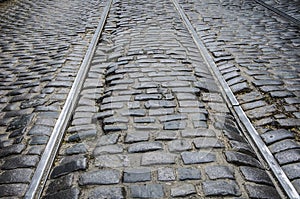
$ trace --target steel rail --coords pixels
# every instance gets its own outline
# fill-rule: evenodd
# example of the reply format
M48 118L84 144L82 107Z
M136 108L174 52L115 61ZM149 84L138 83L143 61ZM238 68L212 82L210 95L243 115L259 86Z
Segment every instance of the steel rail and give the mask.
M213 72L215 77L219 82L223 90L222 94L226 93L225 94L228 99L227 102L230 107L232 107L239 120L247 130L248 136L253 140L250 140L250 144L256 144L254 146L257 150L267 163L271 170L274 175L279 182L282 188L289 198L294 199L299 199L300 197L295 188L290 181L287 176L278 163L275 158L258 133L246 115L227 83L222 76L219 70L210 54L202 41L198 35L184 11L179 4L177 0L171 0L173 3L177 11L181 17L193 38L202 56L206 63Z
M300 21L297 19L293 17L278 9L260 0L253 0L257 3L268 9L282 17L289 21L293 23L297 26L300 27Z
M32 178L29 188L26 193L24 198L28 199L39 198L43 189L45 185L46 180L49 175L51 167L54 161L65 131L73 113L79 97L79 95L86 77L89 70L91 61L94 54L105 23L113 0L109 0L106 5L104 9L97 27L92 39L75 79L68 95L66 101L62 110L55 125L48 142L42 155L38 165Z

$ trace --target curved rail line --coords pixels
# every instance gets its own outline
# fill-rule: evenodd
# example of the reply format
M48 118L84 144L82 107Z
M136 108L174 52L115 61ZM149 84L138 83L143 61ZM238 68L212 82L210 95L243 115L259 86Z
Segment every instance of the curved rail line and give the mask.
M188 18L179 4L177 0L172 0L175 7L191 34L205 61L209 67L212 71L215 77L219 82L223 90L223 94L226 99L227 96L227 102L229 107L232 107L235 114L238 118L237 118L246 130L247 135L244 135L252 140L248 140L254 149L255 148L258 151L272 171L274 175L279 182L282 188L289 198L294 199L300 199L299 195L289 179L278 163L275 158L258 133L252 124L239 104L236 98L226 82L223 78L219 70L213 60L213 59L207 50Z
M103 11L102 15L92 39L86 54L80 67L71 89L67 97L66 101L53 130L51 136L38 165L28 189L26 193L24 198L28 199L39 198L42 190L45 184L45 180L48 176L61 142L68 123L69 122L79 97L80 91L83 85L85 79L89 70L91 61L95 52L98 41L100 37L113 0L109 0Z
M289 21L293 23L297 26L300 27L300 21L297 19L293 17L278 9L260 0L253 0L257 3L261 5L275 13Z

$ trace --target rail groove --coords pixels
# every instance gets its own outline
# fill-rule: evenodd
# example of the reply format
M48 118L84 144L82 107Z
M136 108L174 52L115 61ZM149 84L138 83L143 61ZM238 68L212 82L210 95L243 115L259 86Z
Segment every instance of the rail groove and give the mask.
M100 37L113 0L109 0L103 11L102 15L87 51L74 81L63 108L60 114L53 130L50 138L34 174L28 189L26 193L24 198L28 199L39 198L48 176L52 165L61 142L68 123L70 120L75 107L82 87L87 74L89 70L91 61L93 56L96 49L97 44Z
M227 98L226 102L228 103L229 107L232 107L240 122L244 127L248 133L247 137L251 137L250 143L260 154L264 159L270 168L273 174L276 178L282 187L283 191L286 193L289 198L294 199L300 199L299 195L289 179L276 160L252 124L239 104L236 98L232 92L230 88L222 76L220 72L208 51L190 22L184 11L179 4L177 0L171 0L192 36L203 58L210 69L213 73L215 77L219 82L223 90L222 94Z

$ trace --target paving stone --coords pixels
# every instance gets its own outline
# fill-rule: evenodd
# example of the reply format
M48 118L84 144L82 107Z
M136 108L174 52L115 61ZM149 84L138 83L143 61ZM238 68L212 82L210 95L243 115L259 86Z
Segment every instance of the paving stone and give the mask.
M167 122L177 120L182 120L187 119L187 116L185 115L177 114L175 115L167 115L159 117L159 120L162 122Z
M81 143L74 145L70 147L65 150L65 154L69 155L78 154L82 154L87 152L87 149L85 144Z
M294 137L293 133L290 132L290 131L283 129L277 129L279 130L269 131L261 135L263 139L268 145L281 140L290 138L293 139Z
M155 117L141 117L143 118L136 117L138 118L134 118L134 122L137 123L155 123L156 119Z
M195 185L189 184L182 184L184 185L179 185L175 187L171 188L171 196L174 197L184 197L188 196L192 194L196 194L196 190L194 186Z
M138 117L142 117L146 115L146 111L142 109L135 109L131 110L126 110L121 113L122 116L131 116Z
M158 100L162 99L162 95L160 94L139 94L141 95L136 95L135 98L135 100L140 101L154 100Z
M32 136L29 143L31 145L42 145L47 144L47 143L49 139L49 137L47 136Z
M109 145L96 147L93 152L93 155L96 156L106 154L111 154L122 153L124 150L122 146L117 144L115 145Z
M110 134L101 136L97 144L97 146L102 146L116 144L120 136L120 134L116 133L112 133L114 134Z
M0 168L5 170L8 169L25 168L32 167L36 166L39 160L38 156L24 155L20 156L16 156L5 159L5 160L1 167Z
M31 179L31 175L33 174L33 170L31 169L23 168L21 169L7 170L3 171L0 175L0 182L1 184L14 183L29 183Z
M103 130L106 132L123 131L128 130L128 128L127 124L115 124L111 125L104 125Z
M164 195L163 186L159 184L147 184L145 185L134 185L130 186L131 197L134 198L162 198Z
M296 118L290 118L286 119L277 119L277 121L281 127L289 127L287 128L299 127L300 125L300 119Z
M174 112L174 108L165 108L161 109L150 109L149 112L149 116L156 116L169 115L174 114L175 110Z
M183 160L184 164L198 164L212 162L216 161L216 156L215 154L211 152L206 152L202 151L200 152L183 152L182 151L181 156Z
M247 116L252 119L258 119L266 117L274 114L275 111L276 113L276 107L273 105L268 105L270 106L266 106L257 108L247 111L246 112Z
M117 184L120 182L121 176L121 172L117 170L107 169L100 169L102 170L93 171L84 173L80 175L79 180L79 184L84 186L85 185L104 185Z
M234 181L216 180L218 181L206 181L202 183L205 196L240 196L241 194L241 193L238 186L236 182Z
M177 132L169 131L162 131L160 132L159 132L155 138L155 140L173 140L177 139L178 135Z
M131 132L127 133L125 139L125 143L130 143L144 141L148 141L149 139L149 134L148 132L138 131L136 132Z
M17 118L16 118L8 125L7 130L8 131L16 130L17 129L26 127L29 122L31 121L33 116L31 114L29 115L23 115Z
M61 165L54 167L50 176L51 179L56 178L60 176L68 174L75 171L81 170L85 170L87 167L87 162L86 158L80 158L82 159L77 159Z
M90 130L84 130L69 136L67 139L68 142L77 142L88 139L89 138L94 138L97 134L97 129L92 129Z
M132 168L128 169L125 169L124 172L123 177L123 181L126 183L130 183L141 182L150 181L151 179L151 170L147 168Z
M214 131L209 129L186 129L181 132L182 137L215 137L216 135Z
M212 138L206 137L208 138L198 138L194 139L193 143L194 143L196 148L198 149L207 148L223 148L225 147L223 143L219 140L216 138Z
M158 171L158 180L161 181L172 181L176 180L175 172L173 168L159 168Z
M292 179L300 178L300 173L299 171L300 167L300 163L293 163L291 164L290 164L282 166L282 168L288 177L289 179L294 180Z
M130 166L130 161L129 163L128 155L122 155L116 154L118 155L113 154L115 155L100 155L95 158L95 164L97 167L104 168L111 168L126 167Z
M28 185L26 184L4 184L0 185L0 197L22 197L25 193L28 187Z
M235 179L233 169L231 167L225 166L221 166L215 165L217 166L209 166L205 167L205 171L209 178L209 179L213 180L218 179Z
M162 143L158 142L139 142L137 143L131 144L128 148L128 152L130 153L143 152L159 150L163 149L163 147Z
M294 162L300 161L300 149L290 149L292 150L288 150L275 154L275 157L278 161L280 165L286 164Z
M176 140L168 142L168 148L170 152L180 151L184 151L191 150L192 148L192 142L188 140Z
M272 153L276 153L286 150L291 149L295 149L300 148L300 145L293 140L283 140L278 142L277 142L270 145L269 148L270 149Z
M174 164L175 162L176 155L162 152L149 152L151 153L146 153L142 155L142 158L141 165L145 166L147 165L151 165L168 164Z
M55 180L50 182L47 189L46 193L49 194L55 193L62 190L67 190L65 189L71 188L74 176L72 175L74 174L69 174L71 175L67 175L59 178Z
M262 166L258 160L249 155L238 152L232 151L226 151L225 154L227 161L234 164L239 165L250 165L255 167L262 168Z
M199 169L195 168L178 168L177 173L178 171L178 179L182 181L183 180L200 180L201 178L201 173Z
M186 125L187 125L185 121L179 120L181 121L175 121L165 122L164 125L164 130L180 130L185 129Z
M293 180L292 183L293 184L295 188L298 193L300 192L300 179L295 179L297 180Z
M126 197L126 192L124 188L122 187L97 187L95 188L94 188L87 190L88 195L87 193L89 199L105 199L112 198L121 199L125 199Z
M246 154L250 155L255 157L255 153L253 149L252 149L248 143L245 143L231 140L230 142L229 140L230 145L232 149L232 150Z
M78 199L79 197L79 195L80 191L76 188L72 188L64 190L63 190L50 195L46 195L46 196L42 198L46 199Z
M245 166L241 166L240 169L241 172L246 180L249 181L257 183L262 183L272 185L272 181L271 180L267 174L264 170L252 167Z
M248 192L249 196L249 197L254 198L262 198L277 199L281 198L274 187L263 185L246 185L246 188Z
M13 144L15 145L6 146L8 147L3 147L0 151L0 158L5 157L12 155L19 154L25 149L25 145L23 144Z
M176 107L176 106L175 102L171 101L163 100L150 100L148 101L144 104L145 108L149 109L154 108L171 108Z

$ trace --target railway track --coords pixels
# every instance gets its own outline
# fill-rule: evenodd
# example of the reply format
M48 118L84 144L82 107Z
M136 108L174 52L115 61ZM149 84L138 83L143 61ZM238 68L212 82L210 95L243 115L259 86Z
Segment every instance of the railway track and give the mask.
M254 1L261 5L273 12L282 17L288 21L299 27L300 27L300 21L299 19L292 16L286 13L286 11L279 9L269 4L264 2L265 1L258 0L256 0ZM295 9L297 9L296 7ZM296 5L297 7L297 4Z
M184 136L184 129L188 127L194 130L202 129L206 129L208 133L212 129L218 132L218 136L211 139L214 139L213 146L209 146L204 156L213 159L206 162L216 162L216 165L222 164L231 166L238 177L237 181L233 176L229 178L234 185L222 184L208 184L214 181L205 182L205 177L200 177L196 180L203 180L203 189L206 195L201 195L198 190L192 188L193 183L192 181L186 191L186 184L180 184L180 189L173 188L163 188L168 189L172 197L181 196L183 197L195 194L199 197L213 197L224 193L226 196L233 196L255 197L256 191L250 189L253 182L258 183L254 180L248 185L250 177L247 178L246 171L247 163L237 160L230 160L230 155L234 154L235 150L244 155L243 151L261 163L252 163L251 169L257 169L256 164L260 173L265 177L266 173L271 182L263 182L261 186L269 186L277 190L277 194L281 197L295 198L299 198L299 194L281 167L272 153L248 118L235 95L219 70L211 54L207 49L178 1L174 0L164 2L164 6L169 9L173 9L177 11L176 15L181 21L176 35L186 37L188 32L191 41L196 48L191 47L187 47L183 50L175 42L173 47L178 48L178 52L171 52L167 53L167 47L157 47L154 39L150 45L149 49L137 47L144 40L147 47L148 38L139 38L135 47L126 44L126 39L131 40L122 35L118 37L116 31L124 32L132 30L134 26L125 26L126 22L121 23L122 15L121 11L113 7L117 5L124 6L122 11L133 5L110 0L107 4L104 10L97 29L84 59L53 130L50 138L33 176L28 190L24 198L38 198L45 197L54 198L58 196L51 192L47 193L51 186L51 182L55 184L57 179L61 180L61 176L75 172L79 173L73 176L72 186L74 182L79 181L79 186L83 187L82 197L98 198L101 194L108 197L115 193L117 198L128 197L152 197L154 198L169 197L168 193L162 193L160 184L152 184L145 188L139 188L141 181L137 181L137 187L126 184L132 179L125 180L125 176L130 174L134 176L136 174L130 170L137 170L150 176L150 179L158 178L152 181L156 183L157 181L164 182L169 180L160 180L160 169L166 169L156 167L156 165L166 165L168 169L175 169L179 175L180 169L176 166L178 162L183 165L185 169L195 169L188 167L191 164L196 166L199 162L185 159L187 154L201 152L205 141L200 143L198 147L194 140L191 148L187 147L179 152L171 147L171 140L180 138L170 136L168 130L177 132L181 134L180 140L187 142L191 141ZM98 107L100 111L92 116L88 115L91 124L96 126L97 133L91 135L91 140L83 134L72 137L72 132L79 132L80 126L76 126L76 114L82 113L78 110L82 104L87 104L87 102L82 102L84 94L93 95L87 90L90 88L103 91L95 94L94 98L98 98L99 104L94 104L93 107ZM100 148L101 139L107 139L106 142L110 142L116 133L120 132L117 137L119 144L124 148L121 150L118 145L110 146L114 148L105 150L117 150L117 153L130 158L131 153L135 154L137 152L143 155L141 159L142 165L127 166L127 163L117 164L118 160L113 160L113 164L108 162L112 159L104 159L104 155L95 155L97 147ZM66 142L76 151L76 146L81 143L89 144L98 141L91 148L83 151L84 159L73 160L59 161L66 159L62 151L67 149L63 146ZM245 192L241 193L236 190L232 192L225 193L221 191L217 193L206 189L206 185L214 187L223 186L227 189L229 187L239 187ZM143 137L138 130L149 131L150 133L149 138L145 138L135 141L127 141L129 133L129 131L136 130L137 135ZM99 182L93 181L93 177L97 179L111 178L113 182L103 182L103 185L110 185L106 191L94 189L91 192L89 186L99 185ZM227 122L237 125L236 129L229 127L238 132L238 135L228 135L229 130L224 127L218 127L222 130L219 132L217 127L211 126L218 126L218 122L219 116L209 116L219 114L223 124L220 126L229 126ZM142 25L132 36L136 36L139 32L144 34L149 25L144 23L135 17L132 21L138 21L137 25ZM196 113L202 113L206 119L200 121L199 128L194 120L192 125L189 120ZM205 85L198 85L206 75L209 80L213 79L218 88L212 88L206 83L202 83ZM123 49L127 56L125 56L117 51L118 45L113 46L113 43L118 43L118 39L120 39L121 46L123 41L127 46ZM192 48L193 52L199 51L198 55L191 58L186 58L192 55L175 54L181 51L190 51ZM141 77L135 70L140 70L133 67L134 64L141 64L141 72L148 72L149 76L145 77ZM89 86L86 86L88 80L97 69L102 70ZM166 131L169 138L153 138L157 131ZM153 75L152 81L140 82L137 84L129 78L145 79L152 76ZM66 193L75 198L79 196L78 189L72 187L71 191ZM173 80L175 75L179 76L180 72L185 73L189 72L195 80L188 76ZM76 162L77 168L69 167L70 171L60 171L64 168L68 168L68 163ZM143 65L155 65L157 60L161 65L153 71L148 67ZM169 76L168 72L173 70L172 65L178 66L178 73ZM246 143L236 148L234 144L240 139L244 139ZM145 146L133 147L140 141L150 141ZM204 166L199 165L200 171L209 175L209 173ZM104 174L96 174L98 170L103 170L109 170L108 175ZM188 111L181 107L188 107L188 103L197 103L195 107L189 107ZM157 30L153 31L150 27L148 35L155 35ZM117 188L112 187L117 184L122 184L121 177L124 181L122 187L122 191L119 185ZM161 111L164 114L172 115L163 119L164 115L156 114ZM167 162L159 162L162 160L155 160L156 155ZM225 104L227 105L222 110L215 108ZM145 21L151 21L151 17L147 17L144 12ZM154 74L162 71L163 74L156 77ZM161 37L165 36L173 31L163 30L167 33ZM205 103L199 110L198 103ZM204 64L203 68L198 68L197 64ZM178 92L183 92L187 96L181 96ZM218 157L210 156L212 151ZM151 166L150 173L148 173L147 166ZM241 188L245 181L247 185L245 188ZM124 84L129 86L118 85L118 81ZM299 26L299 21L291 21ZM116 70L124 70L117 75ZM162 153L151 152L156 150L164 152ZM202 95L207 96L208 99L204 100ZM141 9L138 4L134 9ZM153 169L157 170L158 174L154 174ZM174 120L169 118L181 116ZM163 38L160 42L169 41ZM182 193L178 190L185 190L186 193ZM142 127L138 125L141 124L148 124ZM164 68L163 64L171 66ZM118 171L124 172L119 176ZM174 85L168 81L175 81ZM143 154L152 158L148 159ZM113 15L109 12L113 9ZM122 91L128 94L120 94ZM222 99L214 99L218 96ZM234 136L241 136L242 138L237 138ZM107 154L113 154L116 152L110 152ZM251 165L252 159L248 159ZM108 139L106 136L113 135ZM189 94L191 99L187 100ZM175 124L179 119L181 122ZM179 161L181 156L183 162ZM180 45L185 45L183 41ZM189 93L189 89L194 90ZM131 108L129 108L135 106L139 108ZM118 121L120 125L115 125ZM77 155L79 153L75 152L73 154ZM221 154L225 154L225 159ZM69 129L73 127L74 131ZM251 152L254 149L255 154ZM154 159L156 163L151 162ZM153 21L154 24L159 22ZM175 160L172 159L174 154ZM120 25L116 25L118 21ZM146 107L145 111L142 107ZM204 109L208 109L207 113ZM86 170L88 174L84 174Z

